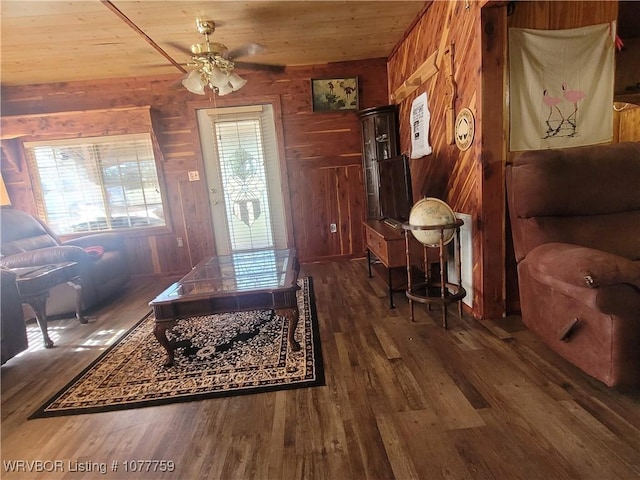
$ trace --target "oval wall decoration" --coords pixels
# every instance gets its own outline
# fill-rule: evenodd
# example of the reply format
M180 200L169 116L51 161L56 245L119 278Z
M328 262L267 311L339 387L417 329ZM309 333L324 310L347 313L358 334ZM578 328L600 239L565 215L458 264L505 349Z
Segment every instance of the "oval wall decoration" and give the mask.
M464 108L457 114L455 125L455 140L456 144L460 150L464 151L470 148L474 138L475 130L474 116L469 108Z

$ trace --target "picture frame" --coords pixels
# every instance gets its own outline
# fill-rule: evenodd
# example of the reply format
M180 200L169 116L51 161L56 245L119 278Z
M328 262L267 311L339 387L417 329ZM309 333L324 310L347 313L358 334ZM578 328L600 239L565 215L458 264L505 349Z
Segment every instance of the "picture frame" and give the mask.
M342 78L331 78L311 79L312 101L312 111L317 112L355 111L359 109L359 102L358 81L358 77L344 77Z

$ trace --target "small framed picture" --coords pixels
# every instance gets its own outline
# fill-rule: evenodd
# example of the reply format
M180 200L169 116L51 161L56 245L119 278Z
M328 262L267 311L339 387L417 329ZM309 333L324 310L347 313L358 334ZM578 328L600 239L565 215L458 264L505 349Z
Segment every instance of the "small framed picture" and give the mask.
M358 84L357 77L347 77L345 78L311 79L312 95L312 106L314 112L325 112L347 110L359 110L359 105Z

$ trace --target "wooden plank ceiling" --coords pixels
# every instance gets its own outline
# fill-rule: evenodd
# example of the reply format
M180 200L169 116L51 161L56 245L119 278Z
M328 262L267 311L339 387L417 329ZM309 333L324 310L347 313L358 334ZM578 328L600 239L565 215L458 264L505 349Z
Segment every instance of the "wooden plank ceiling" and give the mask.
M239 60L274 65L296 66L372 58L387 57L424 6L424 1L245 1L122 1L118 0L42 1L4 0L0 3L1 23L1 85L20 85L171 74L182 75L180 66L187 62L189 45L204 41L195 26L196 18L215 20L217 27L210 40L222 43L231 49L253 42L265 45L266 52Z

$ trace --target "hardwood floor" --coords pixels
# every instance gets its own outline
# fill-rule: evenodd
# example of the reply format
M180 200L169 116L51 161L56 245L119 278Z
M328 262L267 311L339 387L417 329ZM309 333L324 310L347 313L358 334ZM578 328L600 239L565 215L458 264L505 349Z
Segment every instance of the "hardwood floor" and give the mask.
M91 479L98 478L189 479L210 478L239 479L395 479L631 479L640 477L640 391L614 391L581 373L545 347L523 328L518 317L480 323L470 318L460 319L452 307L447 331L441 328L438 309L431 316L423 306L416 306L416 323L409 322L409 307L402 294L396 294L396 309L389 311L386 290L379 277L368 279L365 261L302 265L302 274L313 276L326 376L326 386L96 414L29 420L25 418L70 380L149 310L147 303L170 282L158 281L130 288L126 295L94 313L88 326L69 319L50 322L56 349L37 348L14 358L2 367L2 467L1 478ZM172 473L125 472L125 461L163 460L175 462ZM22 473L9 472L10 462L35 460L52 463L30 464L60 471L36 472L24 464ZM104 461L107 472L103 475L98 468Z

